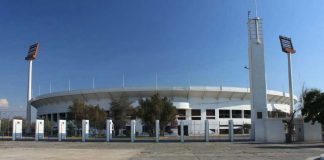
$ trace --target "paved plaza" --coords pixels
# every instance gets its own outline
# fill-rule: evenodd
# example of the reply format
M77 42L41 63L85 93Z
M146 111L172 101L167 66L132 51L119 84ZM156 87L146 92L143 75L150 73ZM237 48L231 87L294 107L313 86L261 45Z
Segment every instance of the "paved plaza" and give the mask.
M234 143L226 142L211 142L207 143L201 142L187 142L183 143L167 142L160 143L144 142L133 143L125 142L115 142L111 143L103 142L53 142L15 141L0 141L0 160L33 160L37 159L56 160L61 160L65 159L74 160L88 159L95 160L149 160L153 159L158 160L172 160L176 159L181 160L205 160L228 159L234 160L241 159L257 160L276 159L295 160L318 156L324 152L324 144L320 143L306 144L253 144L245 142L238 142Z

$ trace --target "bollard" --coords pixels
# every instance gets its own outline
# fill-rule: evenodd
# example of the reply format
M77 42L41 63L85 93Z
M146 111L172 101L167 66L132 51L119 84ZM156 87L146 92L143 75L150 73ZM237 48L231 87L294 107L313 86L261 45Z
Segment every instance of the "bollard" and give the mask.
M230 142L234 142L234 135L233 124L233 120L229 120L229 125L228 123L229 131L229 138Z
M63 141L61 140L66 139L66 120L59 120L58 127L59 132L58 135L58 141Z
M44 139L44 120L36 120L35 133L35 141L38 141L40 139Z
M156 128L156 141L158 144L159 140L160 130L159 120L156 120L156 124L155 122Z
M14 119L13 120L13 124L12 131L13 129L12 134L12 140L15 141L17 139L22 139L22 120Z
M131 142L135 142L135 135L136 121L135 120L131 120Z
M106 141L109 142L112 140L112 136L113 124L112 120L107 120L106 123Z
M184 140L184 123L181 119L180 124L180 140L183 144Z
M89 135L89 120L82 120L82 142L84 142L88 139Z
M205 141L208 142L209 142L209 122L206 118L205 123Z

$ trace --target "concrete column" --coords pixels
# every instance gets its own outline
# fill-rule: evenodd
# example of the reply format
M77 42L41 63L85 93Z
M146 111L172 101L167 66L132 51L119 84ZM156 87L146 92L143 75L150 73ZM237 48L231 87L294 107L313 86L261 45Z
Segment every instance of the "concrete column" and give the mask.
M232 118L232 110L229 110L230 114L230 118Z
M68 114L69 113L65 113L65 120L67 120Z
M229 140L232 142L234 142L234 131L233 127L234 129L233 120L229 120L229 125L228 123L229 131Z
M205 123L205 141L208 142L209 142L209 122L206 118Z
M220 129L219 122L220 124L219 119L219 109L217 109L215 110L216 124L215 125L217 126L214 126L216 130L216 132L219 136L219 127Z
M159 142L160 130L160 124L159 120L156 120L156 124L155 122L156 128L156 142L158 143Z
M82 120L82 142L84 142L88 139L89 135L89 120Z
M191 120L191 110L190 109L186 109L186 120Z
M54 117L53 119L54 115L55 114L51 113L51 121L53 124L54 121Z
M136 121L135 120L131 120L131 142L135 142L135 135L136 137L135 133L136 125Z
M106 123L106 141L109 142L112 140L112 136L113 124L112 120L107 120Z
M201 120L206 120L206 115L207 117L206 113L206 109L201 109Z
M180 140L183 144L184 140L184 122L182 119L180 122Z
M14 119L13 118L12 129L12 140L15 141L17 139L22 139L22 120Z
M241 110L242 118L243 120L244 118L244 110L245 109Z
M249 45L248 51L249 59L249 74L251 93L251 118L252 126L251 124L252 130L251 135L255 141L262 142L266 142L265 131L267 126L265 125L264 120L268 118L267 111L267 102L265 68L264 57L264 45L263 38L262 19L258 17L253 18L249 18L248 21L249 37L248 41Z

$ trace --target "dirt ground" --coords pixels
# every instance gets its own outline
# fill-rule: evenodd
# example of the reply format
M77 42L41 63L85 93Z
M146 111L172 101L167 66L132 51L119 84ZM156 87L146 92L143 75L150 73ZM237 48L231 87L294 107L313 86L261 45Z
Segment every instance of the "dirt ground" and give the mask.
M158 160L172 160L177 159L182 160L205 160L228 159L245 159L254 160L279 159L292 160L305 159L318 156L324 153L324 144L320 143L306 144L256 144L244 142L239 143L221 142L211 142L207 143L201 142L187 142L183 143L171 142L158 143L148 142L139 142L135 143L123 142L114 142L110 143L104 142L55 142L13 141L0 141L0 160L35 160L39 159L54 160L60 160L67 159L72 160L76 159L81 160L99 160L103 159L108 160L149 160L153 159Z

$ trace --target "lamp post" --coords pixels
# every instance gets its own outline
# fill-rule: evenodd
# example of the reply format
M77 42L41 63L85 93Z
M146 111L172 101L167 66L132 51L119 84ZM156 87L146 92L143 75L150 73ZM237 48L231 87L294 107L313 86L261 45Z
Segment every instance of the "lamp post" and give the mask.
M32 44L29 48L27 56L25 58L26 61L28 61L29 68L28 73L28 83L27 100L27 110L26 117L28 125L27 132L30 132L30 128L29 124L31 124L31 105L30 103L32 95L32 63L34 59L36 59L38 53L39 43Z
M289 86L290 110L290 114L293 114L293 88L292 73L291 58L291 54L294 54L296 52L293 47L292 43L291 38L290 38L283 36L280 35L279 38L281 45L282 51L286 53L288 58L288 74Z

